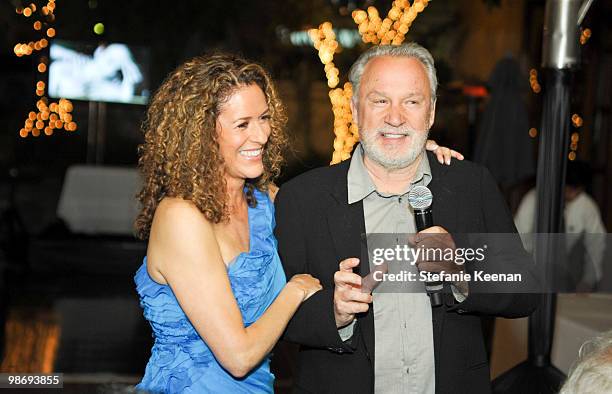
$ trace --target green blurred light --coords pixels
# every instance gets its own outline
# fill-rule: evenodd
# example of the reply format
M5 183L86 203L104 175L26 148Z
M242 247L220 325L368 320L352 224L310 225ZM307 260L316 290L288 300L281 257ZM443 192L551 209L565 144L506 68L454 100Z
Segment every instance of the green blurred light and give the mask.
M96 23L94 26L93 30L95 34L100 35L104 33L105 28L103 23Z

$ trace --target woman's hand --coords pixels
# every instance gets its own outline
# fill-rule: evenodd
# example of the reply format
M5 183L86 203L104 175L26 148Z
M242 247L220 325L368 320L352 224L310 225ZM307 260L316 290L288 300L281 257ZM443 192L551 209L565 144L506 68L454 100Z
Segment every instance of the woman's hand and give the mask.
M464 156L460 153L456 151L446 147L442 147L437 144L435 140L427 140L426 145L426 149L433 152L436 156L441 165L445 163L450 166L451 158L455 158L459 160L463 160Z
M298 274L293 276L286 286L292 286L300 290L303 294L302 302L306 300L311 296L318 291L322 289L319 279L313 277L309 274Z

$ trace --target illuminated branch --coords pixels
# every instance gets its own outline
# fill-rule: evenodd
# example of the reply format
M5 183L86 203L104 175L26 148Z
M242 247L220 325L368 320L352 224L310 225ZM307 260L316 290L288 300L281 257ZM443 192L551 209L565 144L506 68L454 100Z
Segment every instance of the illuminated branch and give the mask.
M328 85L330 89L329 95L334 116L334 151L330 165L338 163L349 158L354 146L359 140L357 124L353 121L350 106L350 102L352 95L352 83L345 82L342 88L336 88L340 81L339 72L333 62L334 54L341 50L330 22L324 22L316 29L312 29L308 32L321 61L324 65ZM351 15L357 26L363 42L378 45L400 45L404 40L407 32L418 14L423 11L428 4L429 0L414 0L412 5L406 0L395 0L385 19L381 20L378 11L375 7L368 7L367 11L356 9Z
M34 138L40 136L43 131L46 136L51 136L55 129L63 129L67 131L77 131L77 125L72 118L73 104L68 100L63 98L56 102L50 102L45 94L46 85L44 81L40 80L36 82L36 95L41 98L36 102L37 112L30 111L19 133L21 137L26 138L31 134ZM36 20L33 24L33 30L43 32L50 39L56 36L56 31L51 25L55 20L55 0L48 0L47 4L38 10L36 4L32 3L24 8L17 8L16 13L28 18L34 15L37 10L44 21ZM27 43L17 43L14 47L14 52L17 57L27 56L42 50L48 46L48 40L44 36L40 40ZM38 74L45 74L48 68L47 64L48 60L46 56L41 56L37 68Z

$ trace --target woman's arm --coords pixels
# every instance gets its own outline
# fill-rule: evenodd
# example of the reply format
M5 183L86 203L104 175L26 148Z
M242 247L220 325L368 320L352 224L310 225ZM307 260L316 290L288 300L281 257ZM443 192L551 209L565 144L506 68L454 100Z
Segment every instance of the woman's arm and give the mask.
M284 330L289 320L303 300L312 294L314 279L306 275L289 282L266 312L250 327L245 329L240 311L231 289L228 276L212 226L192 203L178 199L165 199L159 206L154 218L149 245L148 259L172 289L181 307L195 328L210 348L223 367L235 377L243 377L270 352Z

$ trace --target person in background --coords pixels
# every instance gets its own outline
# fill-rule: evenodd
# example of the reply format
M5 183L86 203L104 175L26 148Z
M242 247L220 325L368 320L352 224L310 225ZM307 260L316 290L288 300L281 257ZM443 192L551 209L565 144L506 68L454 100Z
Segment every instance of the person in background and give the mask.
M587 163L579 161L568 161L564 194L565 203L564 214L564 222L565 232L570 235L566 237L566 246L568 251L567 264L567 277L563 279L569 287L580 291L589 291L596 290L599 282L602 278L603 267L606 245L606 229L601 218L600 211L596 203L586 190L591 181L591 172ZM537 195L535 189L531 189L524 197L521 202L514 218L517 229L521 234L524 245L528 252L533 252L533 234L535 230L536 200Z
M561 389L559 394L575 394L579 393L600 394L605 394L612 393L612 329L600 335L585 342L580 348L578 357L572 366L566 380Z

